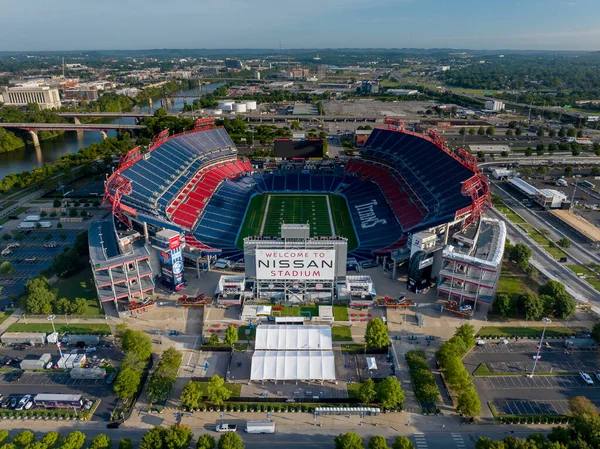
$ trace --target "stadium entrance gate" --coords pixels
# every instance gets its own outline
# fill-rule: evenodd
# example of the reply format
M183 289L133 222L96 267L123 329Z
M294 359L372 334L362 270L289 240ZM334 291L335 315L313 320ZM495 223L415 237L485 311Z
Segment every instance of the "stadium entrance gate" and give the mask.
M339 281L344 282L346 277L347 239L342 237L310 237L310 226L306 224L282 224L281 238L265 237L248 237L244 239L244 251L246 275L248 281L254 280L254 296L260 300L274 300L293 303L301 303L321 301L333 302L336 292L336 285Z

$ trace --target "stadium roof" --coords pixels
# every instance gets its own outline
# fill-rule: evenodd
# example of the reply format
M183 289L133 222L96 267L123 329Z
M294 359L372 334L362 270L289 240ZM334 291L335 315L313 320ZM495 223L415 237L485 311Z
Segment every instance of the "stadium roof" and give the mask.
M332 350L327 351L255 351L252 360L251 374L250 379L254 381L275 380L335 380L335 369L334 354ZM294 326L292 327L302 328L302 326Z
M330 326L316 326L310 325L306 326L288 325L262 325L257 328L255 340L255 351L267 350L280 351L284 350L291 351L308 351L313 350L317 351L332 350L332 332Z

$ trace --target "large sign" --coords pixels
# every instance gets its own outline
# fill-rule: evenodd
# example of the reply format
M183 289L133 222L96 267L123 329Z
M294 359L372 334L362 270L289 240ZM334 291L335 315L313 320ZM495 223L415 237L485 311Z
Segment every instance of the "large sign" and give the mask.
M261 249L256 249L256 271L258 280L292 280L296 281L313 280L333 280L335 276L334 264L335 258L335 250L302 249L296 250L283 250L277 249L273 250Z

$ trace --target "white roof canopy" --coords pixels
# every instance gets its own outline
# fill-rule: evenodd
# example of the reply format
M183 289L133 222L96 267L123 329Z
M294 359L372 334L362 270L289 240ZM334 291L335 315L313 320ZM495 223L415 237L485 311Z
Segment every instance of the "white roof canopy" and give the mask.
M253 381L274 380L335 380L335 370L334 353L331 351L255 351L252 360L251 375L250 379Z
M367 364L367 366L369 370L377 370L377 368L376 359L373 357L368 357L366 358Z
M268 350L279 351L283 350L294 351L306 351L310 350L325 351L332 349L332 334L330 326L276 325L262 325L257 327L255 342L255 351Z

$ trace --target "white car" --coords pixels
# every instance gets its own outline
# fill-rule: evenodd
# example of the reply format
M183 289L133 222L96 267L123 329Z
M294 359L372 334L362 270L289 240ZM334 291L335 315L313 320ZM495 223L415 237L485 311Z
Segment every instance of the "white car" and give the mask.
M15 409L16 410L23 410L28 403L29 403L31 399L31 395L25 395L24 397L20 399Z
M463 312L467 312L472 310L472 306L468 305L463 305L459 307L459 311Z
M580 372L579 374L583 381L588 385L594 385L594 383L592 379L588 374L584 372Z

